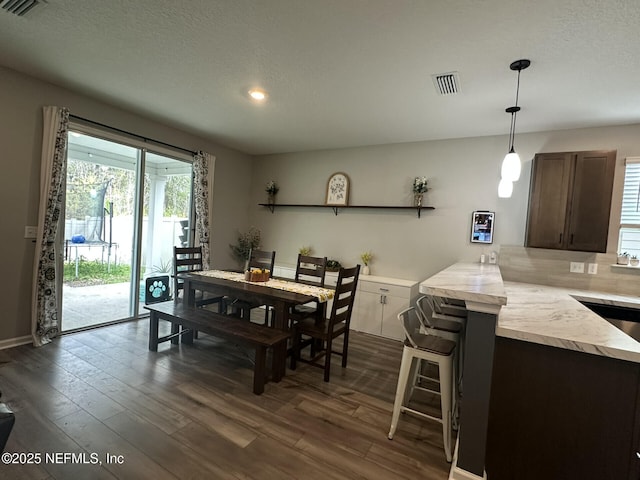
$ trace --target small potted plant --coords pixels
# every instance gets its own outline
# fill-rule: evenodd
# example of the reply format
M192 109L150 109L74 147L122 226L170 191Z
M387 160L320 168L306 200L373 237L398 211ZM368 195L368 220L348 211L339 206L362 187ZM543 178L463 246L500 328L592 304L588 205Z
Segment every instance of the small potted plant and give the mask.
M639 265L640 261L637 256L638 255L632 255L629 260L629 264L634 267L636 267Z
M629 263L630 255L626 252L622 252L624 253L618 253L617 258L617 264L622 265L628 265Z
M420 177L415 177L413 185L414 201L414 206L421 207L423 199L423 194L428 190L427 183L427 178L424 176Z
M247 270L247 265L249 261L251 250L259 248L261 241L261 231L257 228L252 226L247 233L238 233L237 243L234 245L229 245L231 251L231 255L237 260L239 264L243 265L243 271Z
M372 253L369 251L362 253L360 257L364 265L364 266L361 273L364 275L369 275L370 273L370 269L369 264L371 261L373 257Z
M341 265L339 261L335 260L327 260L326 267L326 271L331 272L338 272L342 266Z
M275 195L279 192L279 188L275 182L275 181L271 180L266 184L265 189L268 195L268 203L272 205L275 204Z

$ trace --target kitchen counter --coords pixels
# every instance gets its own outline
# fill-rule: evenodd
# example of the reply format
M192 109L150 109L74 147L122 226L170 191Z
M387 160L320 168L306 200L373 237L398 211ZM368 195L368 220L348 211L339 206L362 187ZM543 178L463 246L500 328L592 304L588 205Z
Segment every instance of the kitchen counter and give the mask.
M495 308L499 313L495 332L497 336L510 338L599 355L640 363L640 343L580 303L581 301L606 305L640 309L640 297L629 296L514 282L503 282L498 266L478 263L457 263L422 282L419 288L422 293L463 300L475 304L484 304L485 308Z
M449 480L487 479L486 464L495 478L595 478L582 473L600 468L613 469L618 465L626 467L632 442L640 360L640 343L579 302L585 302L629 308L640 308L640 298L589 291L582 291L514 282L503 282L499 267L491 264L456 263L420 283L420 293L464 300L467 308L464 363L464 397L457 445ZM603 441L615 445L609 449L588 443L592 431L603 431ZM556 470L558 458L562 458L561 467L569 466L581 475ZM562 436L578 428L583 429L568 441ZM526 438L533 439L525 448L513 438ZM540 431L539 425L545 425L543 439L531 433ZM607 415L611 418L604 425L596 423ZM487 438L493 443L487 458ZM571 416L557 414L571 410ZM581 400L588 397L591 401L586 405ZM543 457L531 456L533 450ZM549 437L557 440L545 444ZM581 443L576 453L575 442ZM611 415L615 403L615 418Z
M496 330L497 336L520 340L640 363L640 343L580 303L579 301L640 309L640 298L590 291L584 291L515 282L504 282L508 304L501 309Z

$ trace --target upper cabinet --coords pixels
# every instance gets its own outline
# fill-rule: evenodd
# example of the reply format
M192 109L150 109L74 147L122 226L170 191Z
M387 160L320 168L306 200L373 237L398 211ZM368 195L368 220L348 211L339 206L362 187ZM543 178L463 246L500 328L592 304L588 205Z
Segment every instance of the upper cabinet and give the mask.
M591 151L581 152L541 153L534 157L526 239L525 246L530 247L597 252L606 252L616 154L616 151Z

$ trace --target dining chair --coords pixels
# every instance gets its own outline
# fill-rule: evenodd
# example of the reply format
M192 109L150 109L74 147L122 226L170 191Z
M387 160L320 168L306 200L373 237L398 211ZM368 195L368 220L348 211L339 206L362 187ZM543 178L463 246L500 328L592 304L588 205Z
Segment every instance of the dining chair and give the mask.
M430 334L420 333L420 323L415 307L410 307L397 314L405 334L405 338L389 434L387 438L392 439L397 429L401 413L410 413L442 424L445 455L447 461L452 462L452 434L453 400L456 396L456 384L454 380L453 357L455 350L455 342ZM440 417L432 415L428 407L420 410L423 404L415 400L409 407L414 391L423 391L440 396ZM436 381L425 384L421 383L418 373L419 366L422 361L427 361L437 365L438 369L438 377Z
M298 257L294 280L299 283L320 287L324 287L327 257L316 257L299 254ZM306 316L316 315L320 318L324 318L326 302L322 303L316 301L312 304L296 305L289 313L291 321L296 321Z
M291 369L295 370L298 361L324 369L324 381L329 382L330 376L331 358L332 354L340 355L342 359L342 368L347 366L349 334L349 328L360 269L360 265L350 268L341 268L338 277L330 315L328 319L322 318L319 322L316 315L299 319L293 326L293 338L291 362ZM301 354L302 348L314 345L314 340L318 340L323 344L319 352L312 352L309 358L303 358ZM341 351L333 350L333 340L340 336L344 337ZM303 343L303 336L308 338ZM324 358L324 362L320 362Z
M174 290L175 300L178 300L180 292L184 290L184 282L177 277L178 273L203 271L202 254L202 249L200 246L194 247L174 247L173 270ZM218 304L219 311L222 312L224 304L224 296L218 295L212 295L208 293L197 292L196 297L196 306L202 306L212 304Z
M250 257L247 265L248 269L257 268L269 270L271 275L273 275L276 251L267 251L255 249L250 250ZM257 308L264 307L265 311L264 318L264 324L269 325L269 319L271 310L270 306L257 303L249 302L242 300L235 299L231 303L232 310L241 318L249 320L251 316L251 310Z

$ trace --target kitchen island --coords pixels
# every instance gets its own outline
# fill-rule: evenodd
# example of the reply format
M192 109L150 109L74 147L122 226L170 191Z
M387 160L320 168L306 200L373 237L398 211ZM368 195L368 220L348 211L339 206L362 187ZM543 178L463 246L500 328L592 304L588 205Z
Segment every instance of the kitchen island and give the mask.
M640 308L640 298L503 281L496 265L455 264L421 283L420 292L464 300L469 310L466 336L463 393L457 454L450 475L451 479L574 479L639 479L640 463L636 453L640 448L640 344L607 321L584 306L580 302Z

